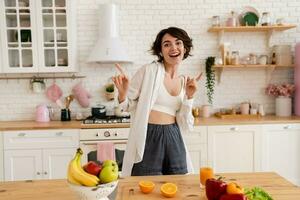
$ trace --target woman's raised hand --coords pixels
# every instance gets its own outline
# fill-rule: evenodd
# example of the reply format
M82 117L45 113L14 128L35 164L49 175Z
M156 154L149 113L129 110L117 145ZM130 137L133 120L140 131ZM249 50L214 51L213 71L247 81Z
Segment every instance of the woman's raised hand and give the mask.
M202 72L195 78L190 78L188 75L186 82L186 95L188 99L194 98L193 97L194 93L196 92L197 88L196 82L197 82L201 79L202 73Z
M120 73L119 75L115 76L112 77L112 81L113 81L117 89L119 94L118 98L119 102L123 102L125 99L126 98L129 86L129 80L127 76L122 68L119 64L115 64L116 67Z

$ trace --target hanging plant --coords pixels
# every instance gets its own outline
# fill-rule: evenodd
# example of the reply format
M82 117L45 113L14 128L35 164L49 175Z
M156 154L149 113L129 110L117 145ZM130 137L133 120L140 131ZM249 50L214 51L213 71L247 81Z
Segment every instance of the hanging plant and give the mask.
M206 85L208 100L209 104L212 104L213 102L214 87L215 83L215 73L212 67L214 65L215 61L215 57L208 57L206 60L205 67L206 65Z

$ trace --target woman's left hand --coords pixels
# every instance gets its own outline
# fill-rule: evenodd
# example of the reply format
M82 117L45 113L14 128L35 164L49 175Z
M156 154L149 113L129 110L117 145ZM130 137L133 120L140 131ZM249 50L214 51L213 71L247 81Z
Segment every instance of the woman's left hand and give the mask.
M186 95L188 99L192 99L195 92L196 92L197 88L197 87L196 83L201 79L202 73L202 72L195 78L190 78L189 76L187 77L186 86Z

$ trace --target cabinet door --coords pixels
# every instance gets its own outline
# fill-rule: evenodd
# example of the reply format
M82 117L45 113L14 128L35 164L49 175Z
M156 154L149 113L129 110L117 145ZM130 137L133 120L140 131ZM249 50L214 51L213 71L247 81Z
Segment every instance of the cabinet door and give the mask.
M76 40L76 32L75 28L76 26L75 13L76 9L75 5L76 1L72 0L37 0L38 15L39 17L37 21L39 29L39 47L40 57L39 64L40 62L39 71L42 72L75 72L75 66L76 52L75 48Z
M199 173L199 168L202 166L206 166L207 164L207 127L205 126L196 126L193 131L187 134L183 134L183 138L185 142L187 149L189 152L192 162L194 169L195 174Z
M4 151L5 167L5 181L30 180L41 179L42 179L42 155L41 150L6 150Z
M46 179L66 179L67 175L67 173L68 165L70 161L74 156L76 152L76 148L67 148L65 149L44 149L43 152L43 166L44 168L42 172L43 174L43 178Z
M4 180L4 166L3 151L3 135L0 131L0 182Z
M38 68L37 41L35 38L37 38L35 15L35 7L34 0L18 1L20 0L3 0L0 7L1 17L2 22L1 23L3 28L1 31L2 44L3 68L3 73L28 73L37 72Z
M208 161L209 165L213 167L216 172L250 172L259 171L261 166L260 160L260 131L260 126L254 126L250 125L244 126L208 126Z
M299 154L300 150L300 124L276 124L274 125L264 125L263 128L264 133L263 144L263 155L262 159L263 161L262 165L264 171L274 171L287 179L295 184L300 185L300 158Z

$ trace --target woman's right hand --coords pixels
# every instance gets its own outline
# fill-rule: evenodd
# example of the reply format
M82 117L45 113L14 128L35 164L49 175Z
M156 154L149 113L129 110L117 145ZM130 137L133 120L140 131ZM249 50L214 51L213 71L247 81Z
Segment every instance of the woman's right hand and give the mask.
M129 80L127 76L122 68L119 64L115 64L116 67L120 73L119 75L115 76L112 77L112 81L113 81L117 89L119 94L118 97L119 103L123 102L126 98L129 86Z

